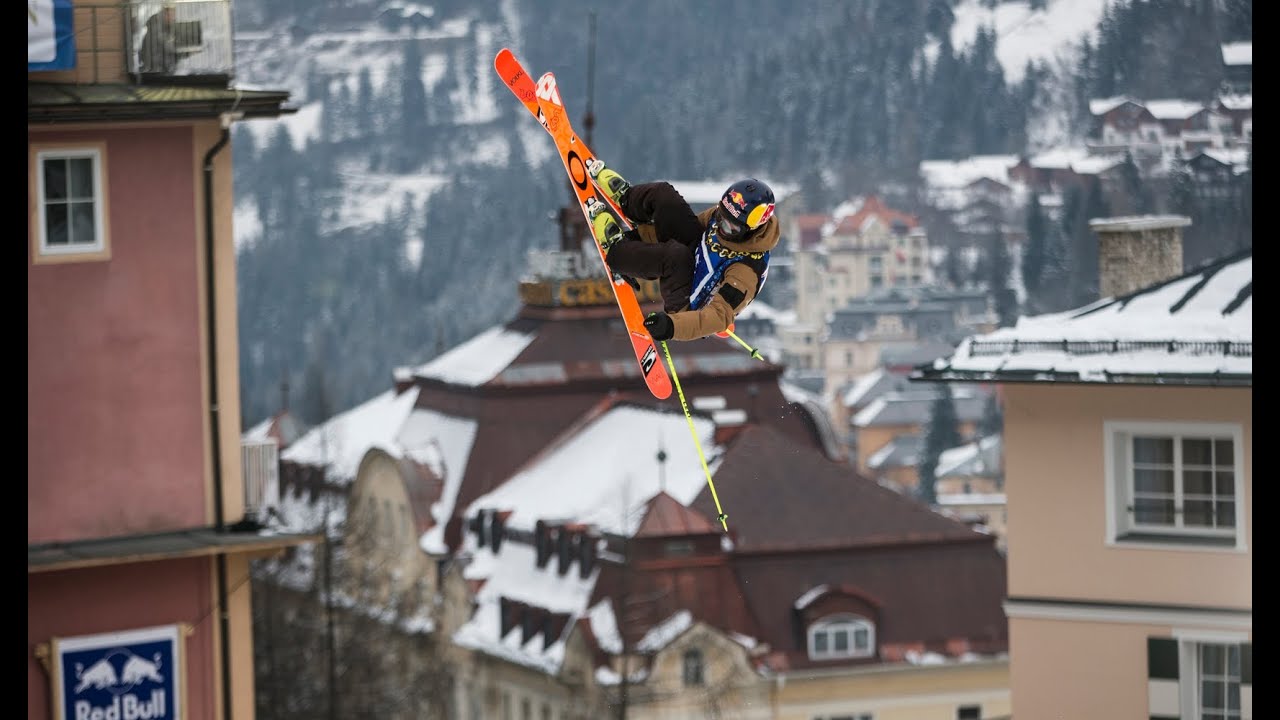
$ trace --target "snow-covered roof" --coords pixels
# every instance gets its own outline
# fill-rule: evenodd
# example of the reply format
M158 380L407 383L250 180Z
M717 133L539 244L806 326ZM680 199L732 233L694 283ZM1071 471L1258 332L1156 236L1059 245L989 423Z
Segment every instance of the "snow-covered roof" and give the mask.
M1241 94L1224 94L1219 97L1219 101L1223 107L1229 110L1251 110L1252 106L1252 94L1239 93Z
M750 303L736 319L764 319L771 320L777 325L788 325L795 321L796 314L794 310L780 310L758 299Z
M1221 48L1222 55L1224 64L1233 66L1238 65L1252 65L1252 41L1243 41L1238 42L1224 43Z
M601 649L608 653L619 654L623 651L623 642L613 610L611 598L603 598L588 610L587 617L591 631Z
M1123 163L1124 159L1123 155L1107 155L1103 156L1091 156L1078 159L1072 162L1071 167L1073 171L1082 175L1095 175L1115 167Z
M1018 163L1018 155L979 155L956 161L942 160L928 160L920 162L920 172L927 184L936 188L963 188L975 180L982 178L988 178L1007 184L1009 180L1008 170Z
M693 616L688 610L679 610L665 620L649 629L636 645L636 651L640 653L653 653L664 648L693 625Z
M936 504L940 506L1000 505L1007 504L1006 493L939 493L936 499Z
M1203 154L1223 164L1234 167L1246 168L1249 160L1250 150L1246 148L1207 148L1200 151Z
M1032 167L1046 169L1070 169L1073 163L1088 156L1088 150L1084 148L1051 148L1029 157L1028 162Z
M914 467L919 464L920 453L923 448L923 438L918 435L898 435L866 459L868 468L875 470L884 470L897 467Z
M932 390L892 391L880 396L851 418L851 424L856 427L878 427L904 425L921 425L927 422L937 393ZM955 387L951 393L959 422L977 421L985 410L986 395L975 388Z
M820 597L825 594L831 589L829 585L824 583L815 586L808 590L795 600L793 607L797 610L803 610Z
M498 325L489 328L471 339L453 348L431 361L416 368L413 374L425 378L430 378L457 385L477 386L486 383L511 364L512 360L534 340L534 335L507 330L504 326Z
M858 407L866 404L879 395L890 390L896 390L905 389L910 382L903 376L895 375L881 367L856 378L851 386L845 392L842 398L842 404L846 407Z
M551 562L537 568L535 547L524 543L504 542L495 557L490 548L472 549L475 559L466 571L467 577L481 576L486 580L476 595L474 614L452 636L456 644L550 674L556 673L564 659L564 641L576 620L584 615L598 573L596 569L586 578L581 578L576 569L563 575L557 573L557 563ZM543 627L522 642L523 627L518 622L502 634L502 603L504 598L554 613L568 615L568 620L557 637L547 638Z
M1109 98L1091 99L1089 102L1089 108L1092 115L1099 116L1104 114L1127 102L1137 102L1126 96L1115 96Z
M370 448L380 448L397 457L402 457L407 449L401 446L397 437L414 406L418 393L417 388L411 388L402 393L388 390L310 430L280 454L280 460L327 468L330 482L349 483L354 479L360 461ZM424 461L435 461L430 457L424 457Z
M564 438L561 444L551 447L499 487L472 502L465 515L484 508L513 511L507 520L507 527L531 530L539 519L560 518L595 526L605 533L633 534L642 518L643 506L662 489L683 505L689 505L706 484L702 463L684 415L634 406L616 406ZM714 423L702 416L691 418L713 475L719 450L713 441ZM658 461L659 450L665 453L666 463Z
M952 476L987 476L999 473L1002 466L1001 459L1002 445L1000 433L981 438L977 443L970 443L943 451L940 455L935 470L935 476L941 478Z
M1179 99L1164 99L1162 100L1150 100L1143 103L1144 107L1155 117L1160 120L1180 120L1187 119L1206 108L1202 103Z
M1132 381L1157 382L1224 382L1252 384L1252 255L1249 251L1120 298L1106 298L1077 310L1018 319L1016 326L965 339L951 357L941 358L917 376L929 379L995 380L1001 378L1046 381L1067 379L1100 382Z

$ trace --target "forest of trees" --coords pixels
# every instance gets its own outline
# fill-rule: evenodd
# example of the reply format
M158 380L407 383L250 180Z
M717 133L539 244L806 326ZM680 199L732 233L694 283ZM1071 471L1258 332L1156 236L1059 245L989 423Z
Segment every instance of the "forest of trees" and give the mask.
M1088 99L1117 95L1210 100L1222 82L1221 42L1251 38L1251 3L1246 0L1124 0L1108 7L1094 41L1081 42L1075 65L1032 64L1012 83L996 58L996 37L985 29L963 50L949 42L955 0L867 0L808 3L804 14L767 0L733 2L733 16L755 18L720 30L727 4L664 1L608 8L600 13L595 64L555 68L575 118L591 110L598 124L592 147L630 178L697 178L744 171L796 182L808 211L823 212L857 194L877 192L921 216L919 161L1028 152L1029 128L1048 112L1062 115L1080 138L1089 130ZM501 117L488 124L457 124L455 101L489 62L471 41L452 43L440 84L426 88L420 44L406 41L400 61L378 86L364 69L349 79L312 71L295 99L324 103L318 138L299 150L282 125L263 142L241 127L234 134L237 199L251 199L263 224L260 239L239 251L242 417L245 428L280 410L280 385L295 388L291 409L307 422L319 422L320 393L337 408L347 408L389 387L394 367L421 363L513 314L527 251L555 243L554 212L568 197L560 167L530 162L517 141L505 166L472 162L463 151L492 136L512 137L529 120L518 105L500 97ZM1008 285L1013 262L993 237L978 268L948 270L955 282L988 287L1005 323L1024 313L1071 306L1096 294L1096 259L1087 221L1125 207L1184 213L1194 220L1187 232L1188 263L1251 244L1251 173L1237 196L1211 205L1199 200L1190 175L1176 173L1158 183L1138 176L1120 199L1088 190L1067 195L1056 224L1033 205L1026 208L1028 245L1019 265L1029 297L1022 308ZM378 224L332 229L348 168L371 172L449 171L453 179L424 204L405 199ZM516 3L525 36L505 38L527 58L588 56L586 0ZM237 25L249 29L284 24L302 34L376 15L373 2L254 2L237 14ZM501 13L460 3L434 3L438 14L501 24ZM407 239L422 242L422 262L406 260ZM405 228L422 226L417 238L405 238ZM547 22L548 18L582 18L580 22Z

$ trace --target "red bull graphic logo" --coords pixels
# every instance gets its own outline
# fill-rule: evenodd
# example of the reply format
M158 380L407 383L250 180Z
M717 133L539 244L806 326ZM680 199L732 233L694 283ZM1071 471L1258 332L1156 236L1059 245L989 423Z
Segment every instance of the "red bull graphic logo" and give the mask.
M57 716L71 720L157 720L180 717L176 664L178 627L169 626L158 628L54 640L55 652L62 671L56 698L60 712Z
M766 222L773 214L775 205L771 203L759 204L749 213L746 221L749 228L754 229L759 227Z
M772 217L775 207L773 203L766 203L758 204L747 213L747 201L741 193L736 191L731 191L721 200L721 206L735 219L741 220L746 212L745 223L748 229L754 230L762 225Z

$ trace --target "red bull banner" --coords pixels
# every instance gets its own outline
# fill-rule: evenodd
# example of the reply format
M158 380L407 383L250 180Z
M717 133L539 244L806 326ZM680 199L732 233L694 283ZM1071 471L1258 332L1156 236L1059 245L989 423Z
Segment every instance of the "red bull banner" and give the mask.
M28 20L28 71L61 70L74 68L76 63L76 52L74 30L74 9L71 0L27 0Z
M56 638L51 642L51 667L53 678L55 720L175 720L182 717L179 691L182 660L181 644L182 628L176 624L149 628L76 637Z

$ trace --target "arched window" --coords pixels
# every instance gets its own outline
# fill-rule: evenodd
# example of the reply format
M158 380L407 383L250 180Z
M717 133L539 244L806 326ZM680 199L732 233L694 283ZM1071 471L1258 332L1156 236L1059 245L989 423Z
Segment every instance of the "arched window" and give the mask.
M808 630L808 650L810 659L830 659L860 657L869 657L874 653L875 641L873 624L864 618L851 615L838 615L828 617L812 624Z
M703 661L703 656L701 650L693 648L685 651L683 655L683 682L685 686L701 686L704 684Z

